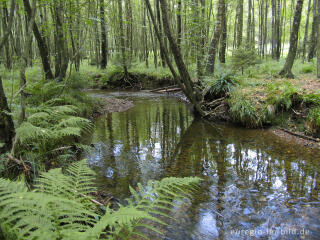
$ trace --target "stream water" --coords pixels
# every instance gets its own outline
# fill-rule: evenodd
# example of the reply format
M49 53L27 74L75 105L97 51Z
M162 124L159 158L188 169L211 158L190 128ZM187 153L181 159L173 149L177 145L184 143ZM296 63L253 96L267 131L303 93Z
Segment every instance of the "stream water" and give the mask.
M310 149L292 142L284 141L267 130L252 130L217 124L193 118L189 106L175 98L154 94L138 92L91 92L95 98L104 97L129 98L136 106L125 112L108 114L97 119L92 141L95 146L94 150L87 156L90 164L97 172L99 186L121 200L130 195L128 186L136 186L138 182L144 184L149 180L172 176L182 177L189 176L201 176L204 180L199 191L192 198L173 211L173 217L178 221L170 221L169 226L162 230L163 236L153 236L153 239L179 240L236 239L320 239L320 150Z

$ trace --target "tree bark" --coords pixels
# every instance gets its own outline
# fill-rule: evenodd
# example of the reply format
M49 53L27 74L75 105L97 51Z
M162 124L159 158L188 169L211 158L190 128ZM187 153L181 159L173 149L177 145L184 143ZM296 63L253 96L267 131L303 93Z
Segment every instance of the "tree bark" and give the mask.
M160 4L159 0L156 0L155 4L156 6L156 11L159 33L161 38L163 38L162 29L161 17L160 8ZM160 54L162 67L165 67L165 62L166 62L164 54L161 48L160 49Z
M306 52L306 47L308 38L309 26L309 20L311 9L311 0L309 0L308 4L308 8L306 22L304 36L303 43L302 58L302 62L306 61L305 60Z
M222 32L223 26L223 18L225 18L225 0L219 0L218 7L218 13L217 17L216 26L213 38L210 45L208 62L207 65L207 73L212 74L214 73L215 62L216 54L218 47L219 40Z
M10 14L7 28L6 28L7 30L3 32L3 36L0 42L0 51L6 43L7 43L13 23L13 18L16 5L16 1L14 0L12 0L11 3Z
M0 142L4 141L4 146L0 148L0 153L10 149L12 145L12 141L15 134L14 124L11 116L4 90L1 75L0 78L0 130L1 128L0 135ZM16 4L15 0L12 0L11 3L10 13L7 30L6 32L3 32L3 36L0 40L0 52L8 40L9 35L11 30L15 12Z
M61 13L64 11L63 6L63 2L59 1L55 1L54 4L55 25L56 29L55 37L56 39L55 43L56 43L55 69L55 78L59 79L57 81L61 81L65 78L67 69L68 69L69 59L67 47L67 42L64 35L63 26L63 21Z
M237 22L236 29L237 27L236 32L237 36L236 41L236 47L238 48L242 45L243 25L243 6L244 0L238 0L237 10L236 15Z
M26 95L25 90L27 82L26 81L26 74L25 76L26 69L28 65L28 60L30 57L30 52L32 37L31 30L32 32L32 27L34 23L36 7L36 0L33 0L31 12L31 18L28 22L26 30L26 37L23 51L22 56L21 68L20 73L20 102L21 108L19 118L19 124L21 124L25 119L26 99Z
M182 0L178 0L177 5L178 3L177 16L177 44L180 50L181 50L182 31L182 22L181 18L182 6Z
M308 60L309 62L313 59L315 55L315 51L317 43L318 29L317 25L318 27L319 19L317 13L317 0L314 0L313 3L313 17L312 30L310 40L310 46L308 56Z
M167 14L168 10L168 6L166 0L160 0L161 6L162 20L165 33L168 39L172 54L173 54L177 68L178 68L180 75L186 87L186 92L188 97L190 101L194 106L196 111L202 116L205 116L205 112L201 109L200 101L201 103L202 98L195 88L190 76L187 70L178 47L173 37L171 32Z
M10 149L12 145L12 141L15 134L14 125L11 115L9 115L10 111L4 91L2 83L2 79L0 76L0 130L1 128L0 135L0 142L4 141L4 147L0 147L0 153Z
M106 69L107 63L107 45L106 28L105 17L104 4L104 0L100 0L100 10L101 28L101 69Z
M294 78L294 76L292 72L292 67L296 56L298 40L299 30L300 26L302 9L303 5L303 0L297 0L296 8L293 23L290 39L290 46L288 55L286 59L286 62L283 68L279 74L282 76L290 78Z
M3 4L2 11L2 24L3 32L7 32L8 26L8 20L9 18L8 13L9 15L7 7L6 2L5 2L1 4ZM4 43L5 55L5 64L4 64L7 69L11 69L12 67L12 63L10 51L9 41L6 41L5 45Z
M222 30L220 42L220 46L219 59L221 63L226 63L226 58L227 40L227 16L226 18L227 6L225 2L224 12L222 16L223 16L222 21Z
M164 28L168 38L171 49L174 49L175 54L173 54L176 61L181 77L178 76L171 62L166 48L165 47L164 43L159 31L156 20L153 14L149 0L145 0L148 11L154 26L154 29L159 42L161 48L164 54L165 59L175 80L186 95L187 97L194 106L197 111L202 116L206 115L205 114L200 105L199 100L197 100L195 96L196 92L191 81L190 75L187 72L180 53L176 43L175 43L171 33L171 31L168 25L167 18L167 13L166 15L167 7L165 0L163 5L161 3L162 13L165 12L163 15L164 23ZM185 70L183 76L181 73ZM177 64L182 63L183 64Z
M118 18L119 22L120 36L120 40L122 59L122 64L124 71L125 77L127 77L128 73L127 63L126 58L125 39L124 33L123 20L122 4L122 0L118 0L118 11L119 9Z
M320 78L320 41L318 38L317 47L317 77ZM319 20L320 18L320 0L318 0L317 10L318 18ZM320 22L318 22L318 35L320 35Z
M33 32L35 37L37 41L38 46L40 53L41 58L44 72L47 80L55 78L54 77L51 69L50 62L48 48L46 43L44 39L41 35L37 25L36 22L34 22L33 27ZM23 0L25 9L26 12L28 17L28 21L30 21L32 12L29 0Z

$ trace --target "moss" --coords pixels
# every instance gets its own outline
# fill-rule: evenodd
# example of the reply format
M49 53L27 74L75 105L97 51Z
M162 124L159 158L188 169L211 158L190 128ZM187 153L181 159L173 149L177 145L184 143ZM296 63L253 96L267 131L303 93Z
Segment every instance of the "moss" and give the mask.
M320 93L312 93L310 94L306 94L302 96L303 102L304 100L307 104L312 105L320 105Z
M292 106L295 100L295 98L297 98L299 94L299 92L298 88L294 87L291 83L287 81L282 81L284 82L277 82L269 83L266 85L267 95L267 100L268 104L270 104L274 105L277 110L289 110Z

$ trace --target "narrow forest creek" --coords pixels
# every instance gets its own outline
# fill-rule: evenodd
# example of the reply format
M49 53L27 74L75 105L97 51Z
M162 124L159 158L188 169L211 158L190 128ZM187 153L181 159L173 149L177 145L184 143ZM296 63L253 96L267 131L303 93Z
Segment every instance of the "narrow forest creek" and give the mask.
M90 95L96 98L114 98L130 100L135 105L124 112L105 113L96 119L94 132L90 140L95 148L86 155L90 165L98 174L98 184L100 188L121 201L130 195L129 185L136 187L138 183L146 184L148 180L174 176L179 177L198 176L204 179L199 190L193 194L191 200L187 200L173 211L172 217L177 221L170 220L167 227L162 228L163 236L146 233L154 239L178 240L237 239L320 239L320 201L319 196L320 184L319 149L306 147L294 141L285 141L270 130L252 130L214 123L194 118L189 105L173 97L145 92L125 92L89 91Z

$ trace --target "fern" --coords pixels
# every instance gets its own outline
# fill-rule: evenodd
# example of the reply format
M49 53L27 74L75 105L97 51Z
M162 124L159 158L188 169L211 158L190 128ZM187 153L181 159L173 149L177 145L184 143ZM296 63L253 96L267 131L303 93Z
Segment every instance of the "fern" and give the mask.
M159 220L157 216L168 216L168 212L174 204L173 200L178 200L188 196L190 192L200 180L199 178L166 178L160 181L149 181L148 185L144 187L139 183L137 191L130 187L133 198L127 199L128 204L125 206L120 205L119 209L115 211L107 207L104 215L97 214L92 204L88 204L87 198L90 193L96 190L92 183L93 183L95 176L94 172L87 166L87 162L85 160L72 164L63 174L61 169L55 169L43 174L37 179L34 190L28 191L24 184L17 182L13 182L0 178L0 216L1 228L5 234L14 234L16 239L55 239L82 240L99 239L102 235L110 239L118 239L118 237L126 239L133 236L144 236L136 229L143 227L159 232L160 231L145 222L146 220L162 224L166 224Z
M55 158L56 155L64 155L69 158L70 149L78 149L74 139L80 138L84 134L92 131L93 126L90 120L76 116L78 113L78 108L72 105L52 106L52 102L47 103L47 102L36 108L27 109L31 114L26 121L21 124L16 130L17 135L17 139L19 143L18 151L18 155L23 155L29 151L34 152L35 150L40 154L36 161L41 163L45 163L49 160ZM56 149L60 149L60 151L55 151Z

